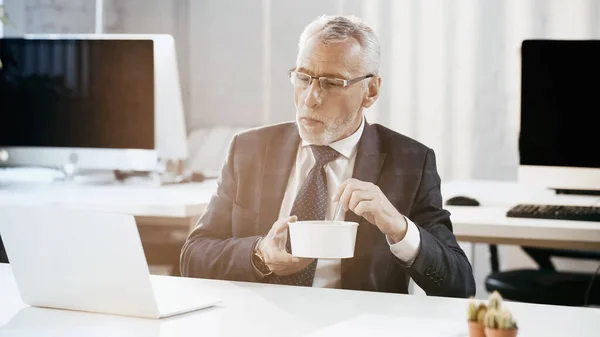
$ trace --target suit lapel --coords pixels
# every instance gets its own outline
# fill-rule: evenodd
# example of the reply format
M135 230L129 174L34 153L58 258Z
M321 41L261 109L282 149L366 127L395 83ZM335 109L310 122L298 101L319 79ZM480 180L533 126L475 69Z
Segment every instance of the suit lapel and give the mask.
M268 144L263 160L264 164L261 176L261 198L257 232L262 235L266 234L278 217L281 205L291 171L295 161L300 140L300 138L297 127L295 123L291 123L278 135Z
M386 157L386 153L382 152L377 131L374 127L366 122L361 140L359 141L355 164L353 172L353 178L363 181L376 184L378 180ZM357 275L347 275L351 277L344 277L349 270L355 270L354 266L360 265L366 268L368 263L360 263L361 260L367 259L372 248L371 233L375 228L363 218L358 216L351 211L347 211L345 217L345 221L359 222L356 245L355 246L355 258L342 260L342 287L348 289L358 288L359 284L351 284L354 282L361 282ZM366 275L369 271L364 271L360 273Z

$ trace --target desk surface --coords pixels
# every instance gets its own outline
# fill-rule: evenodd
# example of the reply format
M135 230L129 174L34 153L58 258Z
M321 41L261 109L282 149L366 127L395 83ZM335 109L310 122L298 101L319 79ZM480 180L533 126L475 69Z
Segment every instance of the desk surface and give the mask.
M376 335L402 336L401 321L438 320L462 327L466 313L466 300L460 299L312 288L155 276L167 287L175 286L186 288L193 297L209 291L219 294L223 301L216 307L188 314L160 320L153 320L28 307L22 303L9 265L0 264L0 336L198 336L305 336L348 320L358 324L354 329L377 328ZM512 311L520 327L519 336L562 336L596 336L600 328L600 309L538 305L519 303L506 303L506 307ZM359 317L363 315L376 315L377 327L361 324ZM463 333L451 336L467 336Z
M558 195L552 190L537 186L519 184L515 182L507 181L475 180L465 180L461 181L451 181L442 184L442 193L445 200L455 196L462 195L474 198L480 201L482 207L509 207L521 203L533 203L563 205L575 205L588 206L595 205L600 206L600 196Z
M463 241L512 244L600 250L600 222L591 222L514 218L507 218L505 215L509 208L518 203L531 203L577 205L600 205L600 197L556 196L553 191L542 188L520 185L513 182L493 181L455 181L442 184L442 194L445 200L458 195L470 196L480 201L481 206L475 207L445 206L451 213L455 234L459 240ZM216 179L201 183L189 183L177 185L155 186L144 184L122 184L96 185L90 184L25 182L0 184L0 203L17 205L48 204L59 206L123 212L143 217L180 218L191 218L200 216L216 189Z
M120 183L101 184L66 182L0 182L0 203L11 205L52 205L60 207L73 207L126 213L138 216L173 218L196 217L202 214L212 195L216 190L216 180L208 180L201 183L186 183L161 186L147 183Z
M458 239L464 241L541 246L563 248L600 250L600 222L572 221L540 219L512 218L506 217L506 212L513 206L520 203L596 206L600 206L600 197L592 196L556 195L553 191L543 188L520 185L511 182L491 181L458 181L442 184L442 193L445 200L458 195L468 196L477 199L481 205L476 207L458 206L445 206L451 213L451 217L454 227L454 232Z

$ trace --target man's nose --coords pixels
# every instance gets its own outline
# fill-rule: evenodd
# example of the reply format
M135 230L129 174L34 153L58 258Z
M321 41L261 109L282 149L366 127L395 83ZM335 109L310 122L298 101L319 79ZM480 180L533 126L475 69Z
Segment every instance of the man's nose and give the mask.
M317 79L313 79L310 84L305 90L306 90L305 105L310 108L314 108L319 106L322 102L322 91L320 87L319 81Z

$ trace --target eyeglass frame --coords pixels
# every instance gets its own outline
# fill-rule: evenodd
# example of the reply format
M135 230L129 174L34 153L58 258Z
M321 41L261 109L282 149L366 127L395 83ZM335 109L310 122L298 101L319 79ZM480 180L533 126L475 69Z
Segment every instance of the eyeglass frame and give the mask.
M292 73L299 73L310 77L311 79L307 86L307 88L311 85L313 80L316 79L320 82L319 83L320 87L321 85L320 79L333 79L341 81L343 81L343 86L339 88L345 88L353 84L363 80L366 79L375 77L375 75L373 74L369 74L352 79L333 78L321 76L321 77L314 76L301 72L296 71L296 67L295 67L288 70L288 78L290 78L291 80Z

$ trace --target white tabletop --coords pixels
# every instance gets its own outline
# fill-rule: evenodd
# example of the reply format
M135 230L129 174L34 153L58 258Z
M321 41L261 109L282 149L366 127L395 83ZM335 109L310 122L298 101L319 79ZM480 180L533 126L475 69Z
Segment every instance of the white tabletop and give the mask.
M578 248L583 243L588 244L587 248L600 247L600 222L518 218L512 218L506 217L507 210L519 203L565 205L600 206L600 197L594 196L557 195L551 190L532 186L520 185L514 182L492 181L458 181L442 184L442 192L445 201L455 196L467 196L480 201L481 206L444 206L451 214L451 218L454 228L454 234L458 237L479 238L483 240L506 239L511 239L552 242L560 242L563 247L572 241L572 248Z
M441 190L445 201L455 196L467 196L478 200L483 207L493 207L508 208L521 203L532 203L562 205L600 206L600 196L562 195L557 195L553 190L542 187L522 184L512 181L472 180L463 180L459 181L451 181L443 183Z
M482 203L477 207L443 206L450 211L456 237L472 239L477 237L479 241L502 239L539 240L582 243L589 243L588 248L600 247L600 222L569 221L540 219L508 218L504 214L517 203L531 203L577 205L600 205L600 197L596 197L555 195L551 190L532 186L520 185L515 182L466 180L442 183L442 194L445 200L458 195L473 197ZM216 180L210 180L202 183L189 183L174 185L159 186L141 183L119 184L66 183L62 182L0 182L0 203L11 205L47 204L63 207L71 207L129 213L138 216L161 217L196 217L200 216L216 190Z
M222 303L212 308L166 319L154 320L28 307L22 303L9 265L0 264L0 336L230 336L283 336L334 335L341 331L352 331L351 335L365 335L360 331L367 330L379 336L402 336L403 329L413 329L415 324L421 333L432 332L443 325L454 331L457 327L464 333L458 334L452 333L448 336L466 336L466 300L460 299L312 288L155 276L171 286L175 285L188 289L190 296L200 296L207 292L216 293L223 299ZM597 336L600 329L600 309L553 306L518 303L506 303L506 307L512 311L520 327L519 336L558 336ZM403 331L406 335L419 336L415 331Z
M137 216L176 217L191 217L201 215L216 189L216 180L208 180L201 183L187 183L168 185L159 185L147 183L120 183L114 182L107 184L81 183L73 182L26 182L4 181L0 183L0 203L10 205L51 205L59 207L71 207L128 213Z

